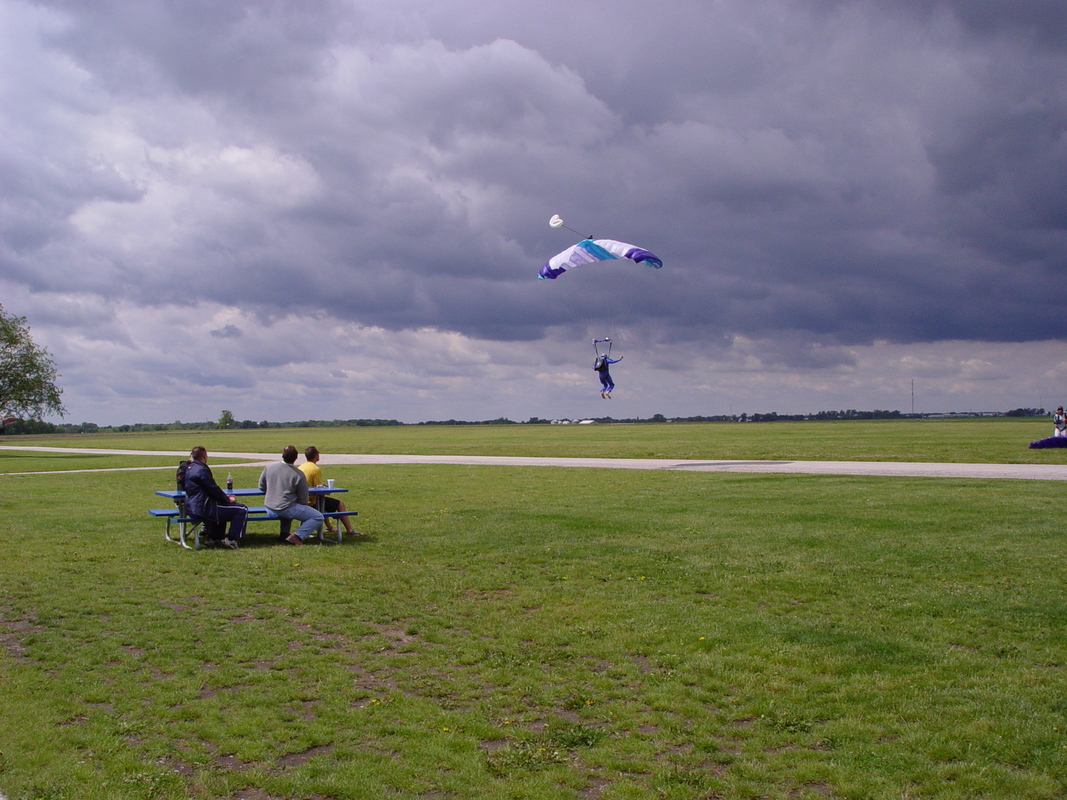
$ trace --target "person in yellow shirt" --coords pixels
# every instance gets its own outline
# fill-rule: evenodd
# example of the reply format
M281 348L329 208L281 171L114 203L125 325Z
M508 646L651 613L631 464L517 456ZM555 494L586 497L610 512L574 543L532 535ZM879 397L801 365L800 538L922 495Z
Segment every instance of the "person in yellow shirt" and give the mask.
M310 446L305 449L306 462L300 465L299 469L305 474L309 488L323 485L322 472L318 464L320 453L315 446ZM324 508L327 513L343 512L347 510L344 503L340 499L327 495L324 499ZM348 535L358 536L362 534L351 527L350 517L345 516L338 518L343 524ZM326 518L326 528L327 532L333 532L330 522L330 518ZM309 504L313 504L314 500L309 497Z

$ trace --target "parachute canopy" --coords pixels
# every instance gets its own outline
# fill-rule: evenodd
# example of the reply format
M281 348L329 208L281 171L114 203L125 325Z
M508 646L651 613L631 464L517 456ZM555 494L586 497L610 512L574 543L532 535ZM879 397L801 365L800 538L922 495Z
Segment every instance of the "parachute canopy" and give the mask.
M581 265L605 260L625 259L657 269L662 268L662 261L651 252L626 243L608 239L589 239L584 240L553 257L541 267L539 274L539 279L554 279L567 270Z

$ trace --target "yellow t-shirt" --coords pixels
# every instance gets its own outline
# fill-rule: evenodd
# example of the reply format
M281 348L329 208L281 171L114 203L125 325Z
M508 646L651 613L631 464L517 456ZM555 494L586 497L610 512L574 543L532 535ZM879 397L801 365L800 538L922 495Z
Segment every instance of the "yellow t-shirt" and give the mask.
M322 472L316 463L312 462L305 462L298 467L305 475L307 482L309 488L323 485ZM315 499L309 496L308 505L315 505Z

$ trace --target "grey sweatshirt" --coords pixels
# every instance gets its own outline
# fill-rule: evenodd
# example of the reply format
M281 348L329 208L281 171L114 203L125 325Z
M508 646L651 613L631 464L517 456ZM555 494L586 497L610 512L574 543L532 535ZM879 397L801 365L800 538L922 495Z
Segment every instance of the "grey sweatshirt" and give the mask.
M265 494L264 506L272 511L280 511L295 505L308 503L308 488L305 474L296 467L281 461L272 463L265 467L260 476L258 486Z

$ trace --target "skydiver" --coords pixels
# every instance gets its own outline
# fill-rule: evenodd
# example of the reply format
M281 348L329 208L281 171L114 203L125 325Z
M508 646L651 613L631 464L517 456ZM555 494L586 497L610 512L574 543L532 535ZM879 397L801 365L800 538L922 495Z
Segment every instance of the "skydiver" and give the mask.
M602 399L611 399L611 392L614 388L614 384L609 371L609 365L620 362L623 357L616 359L612 359L607 355L598 355L592 368L599 373L600 380L602 385L601 394Z

